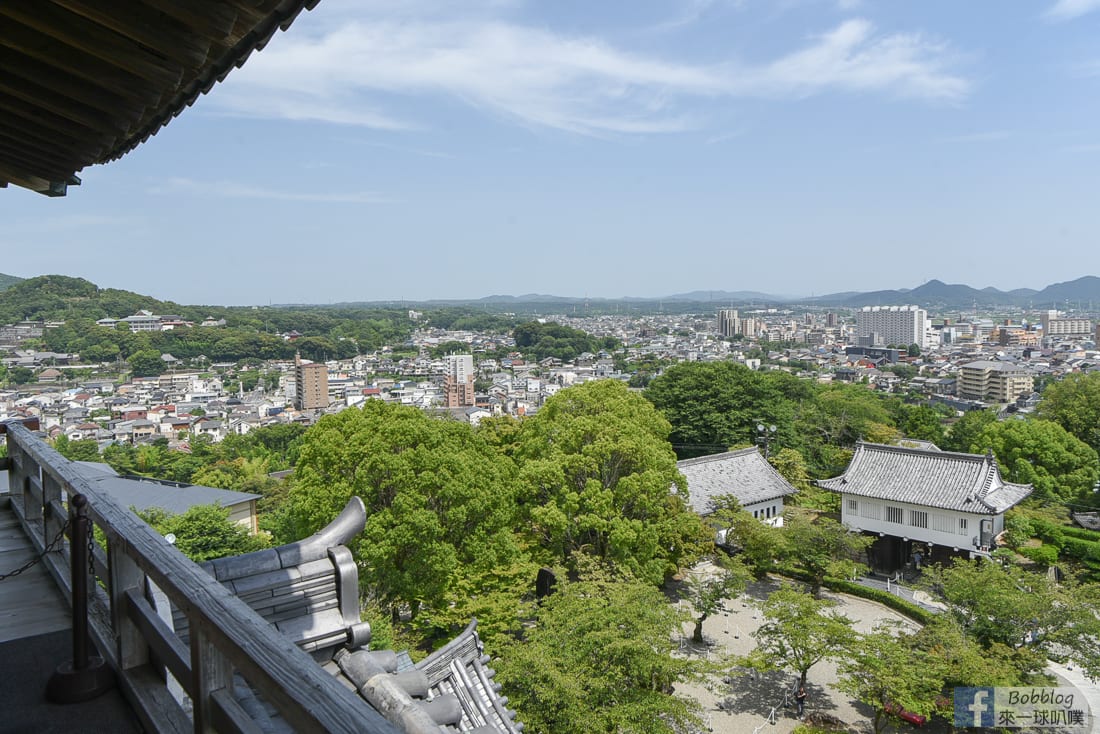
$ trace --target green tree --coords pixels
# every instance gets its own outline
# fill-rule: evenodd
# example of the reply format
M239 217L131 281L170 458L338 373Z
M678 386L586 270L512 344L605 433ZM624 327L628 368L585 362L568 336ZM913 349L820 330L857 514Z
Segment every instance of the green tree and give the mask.
M263 549L268 545L262 537L250 535L246 528L229 520L229 510L215 505L197 505L180 514L171 514L159 508L151 508L137 514L162 535L175 534L175 546L194 561L199 562Z
M354 494L364 499L368 518L364 535L348 544L361 566L363 588L396 613L403 604L416 616L423 606L441 608L458 574L506 566L522 555L512 538L516 509L512 464L465 423L431 418L412 407L369 401L361 408L324 417L301 438L294 483L290 490L288 515L301 537L328 523Z
M129 356L128 361L134 376L155 376L161 374L164 370L164 363L161 359L161 353L154 349L144 349L133 353Z
M921 349L919 345L915 343L909 344L906 350L907 356L912 357L919 357L921 354Z
M913 648L909 635L885 625L865 634L853 636L848 653L839 659L837 689L850 695L873 710L872 723L874 734L880 734L890 719L900 722L898 715L900 708L915 714L930 716L936 711L936 701L944 684L944 676L938 660L928 655L914 659Z
M977 450L978 438L988 426L997 422L996 412L989 410L974 410L965 412L952 426L946 437L942 447L948 450L967 453Z
M1100 452L1100 371L1087 373L1072 373L1046 387L1036 411L1038 416L1056 422L1080 440L1092 447L1095 451Z
M54 442L54 448L66 458L75 461L100 461L101 459L97 442L93 440L78 440L74 441L61 434Z
M779 529L760 521L744 509L732 494L714 498L712 512L706 516L706 523L716 534L723 531L726 546L755 577L762 578L775 569L776 561L786 555L786 546L784 537Z
M984 648L1018 650L1031 640L1030 648L1043 654L1019 658L1021 663L1039 667L1021 670L1021 675L1041 670L1045 656L1057 660L1073 660L1092 677L1100 675L1100 621L1094 611L1100 594L1096 585L1076 585L1070 582L1056 583L1046 575L1028 572L1016 566L980 561L958 560L947 568L932 567L925 572L932 587L941 593L955 622Z
M14 385L22 385L27 384L34 380L35 375L33 370L29 368L20 366L16 366L8 369L7 374L9 382Z
M750 445L756 438L756 426L760 423L777 426L777 434L771 439L776 446L797 447L802 439L794 433L795 417L802 402L812 402L817 389L816 384L781 371L760 373L731 362L693 362L674 365L649 383L644 394L667 418L672 427L670 438L681 459L720 452L734 445Z
M704 643L703 624L708 617L722 610L726 600L742 591L751 576L747 568L732 558L715 571L704 573L689 572L684 585L684 591L695 612L695 620L692 638L695 643Z
M945 441L945 432L943 423L940 413L932 407L921 405L903 405L900 414L898 425L906 438L929 441L941 447Z
M873 537L853 532L837 521L797 508L793 508L785 514L783 532L789 559L793 560L810 578L812 595L818 595L827 576L849 578L867 569L859 559L873 541Z
M851 620L834 609L836 602L818 598L788 586L771 593L767 599L759 603L764 620L755 633L757 648L742 661L751 667L766 670L788 670L798 674L801 685L805 685L809 669L824 659L841 659L854 639Z
M838 494L817 487L811 480L809 465L800 451L789 448L783 448L769 456L768 461L798 492L787 499L797 506L825 512L840 513L840 498Z
M568 562L577 551L619 563L636 575L656 585L699 555L707 540L700 518L686 507L686 483L676 466L676 458L668 443L669 424L650 403L618 381L591 381L556 393L533 417L523 422L511 452L519 465L520 507L531 547L540 549L542 562L550 565Z
M1009 481L1032 484L1035 488L1031 499L1047 502L1054 500L1069 501L1090 493L1100 476L1100 459L1092 448L1068 432L1060 424L1047 420L1029 419L998 422L987 425L971 447L977 451L992 450L1005 476Z
M682 620L666 598L651 584L588 567L578 581L561 580L555 593L542 601L534 625L523 640L504 648L496 662L497 678L531 734L673 734L701 725L696 702L671 692L678 682L698 678L704 669L700 661L673 655L673 637Z

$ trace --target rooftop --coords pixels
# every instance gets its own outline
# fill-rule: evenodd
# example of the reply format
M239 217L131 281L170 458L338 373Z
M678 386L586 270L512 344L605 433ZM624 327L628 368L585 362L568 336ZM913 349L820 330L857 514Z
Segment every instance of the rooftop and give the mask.
M1032 494L1032 485L1005 482L992 455L971 454L864 443L859 443L844 473L838 477L816 482L819 486L833 491L876 499L887 500L980 514L1000 514Z
M676 466L688 481L689 502L693 510L700 514L711 513L714 499L724 495L734 495L743 506L780 498L795 493L796 489L783 478L760 453L756 446L739 450L679 461Z

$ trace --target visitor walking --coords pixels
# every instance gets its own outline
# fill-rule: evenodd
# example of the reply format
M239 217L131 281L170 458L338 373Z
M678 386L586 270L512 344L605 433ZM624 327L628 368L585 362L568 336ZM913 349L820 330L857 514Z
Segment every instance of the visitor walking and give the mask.
M807 695L804 685L800 685L795 697L797 708L797 716L801 719L804 714L804 708Z

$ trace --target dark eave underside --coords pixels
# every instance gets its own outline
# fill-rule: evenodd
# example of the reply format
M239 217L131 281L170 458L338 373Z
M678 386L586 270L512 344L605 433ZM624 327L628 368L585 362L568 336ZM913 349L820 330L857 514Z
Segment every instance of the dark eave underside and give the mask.
M312 9L319 0L5 0L0 3L0 188L10 183L55 196L64 195L66 186L79 183L75 174L88 165L115 160L141 144L257 50L263 48L277 29L287 29L303 8Z

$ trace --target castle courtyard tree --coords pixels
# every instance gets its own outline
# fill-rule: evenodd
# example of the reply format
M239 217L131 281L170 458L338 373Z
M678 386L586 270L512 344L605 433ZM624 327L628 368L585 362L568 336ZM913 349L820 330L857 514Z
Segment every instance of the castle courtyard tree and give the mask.
M797 674L802 685L806 683L809 670L823 659L840 659L855 639L851 620L834 609L835 602L817 597L789 586L772 593L759 604L763 617L763 622L755 633L757 648L743 660L748 666L764 670L787 670Z
M658 589L648 583L580 559L580 579L571 582L562 577L555 592L542 601L534 623L523 639L503 649L499 660L494 662L502 688L530 734L669 734L697 730L701 723L696 702L673 693L676 683L699 678L707 666L702 660L673 655L673 639L683 620Z
M707 534L698 516L686 507L686 482L676 467L676 457L668 442L670 425L650 403L618 381L600 380L568 388L549 398L536 415L524 421L509 448L519 468L519 499L523 529L543 564L571 564L574 553L579 552L619 564L640 578L657 585L680 567L694 561L708 545Z
M838 680L834 685L837 689L850 695L873 710L872 725L874 734L880 734L891 720L898 724L900 710L929 717L936 711L936 699L941 694L944 683L943 671L938 661L930 656L915 656L909 635L888 626L881 626L866 634L854 634L847 653L838 660Z
M294 484L290 491L288 514L300 538L329 523L353 494L361 497L368 511L364 534L348 543L360 564L363 589L396 615L403 606L415 616L422 606L444 606L458 573L471 574L513 563L521 554L514 541L515 491L511 462L475 433L467 423L430 417L412 407L367 400L363 407L324 417L299 440Z

